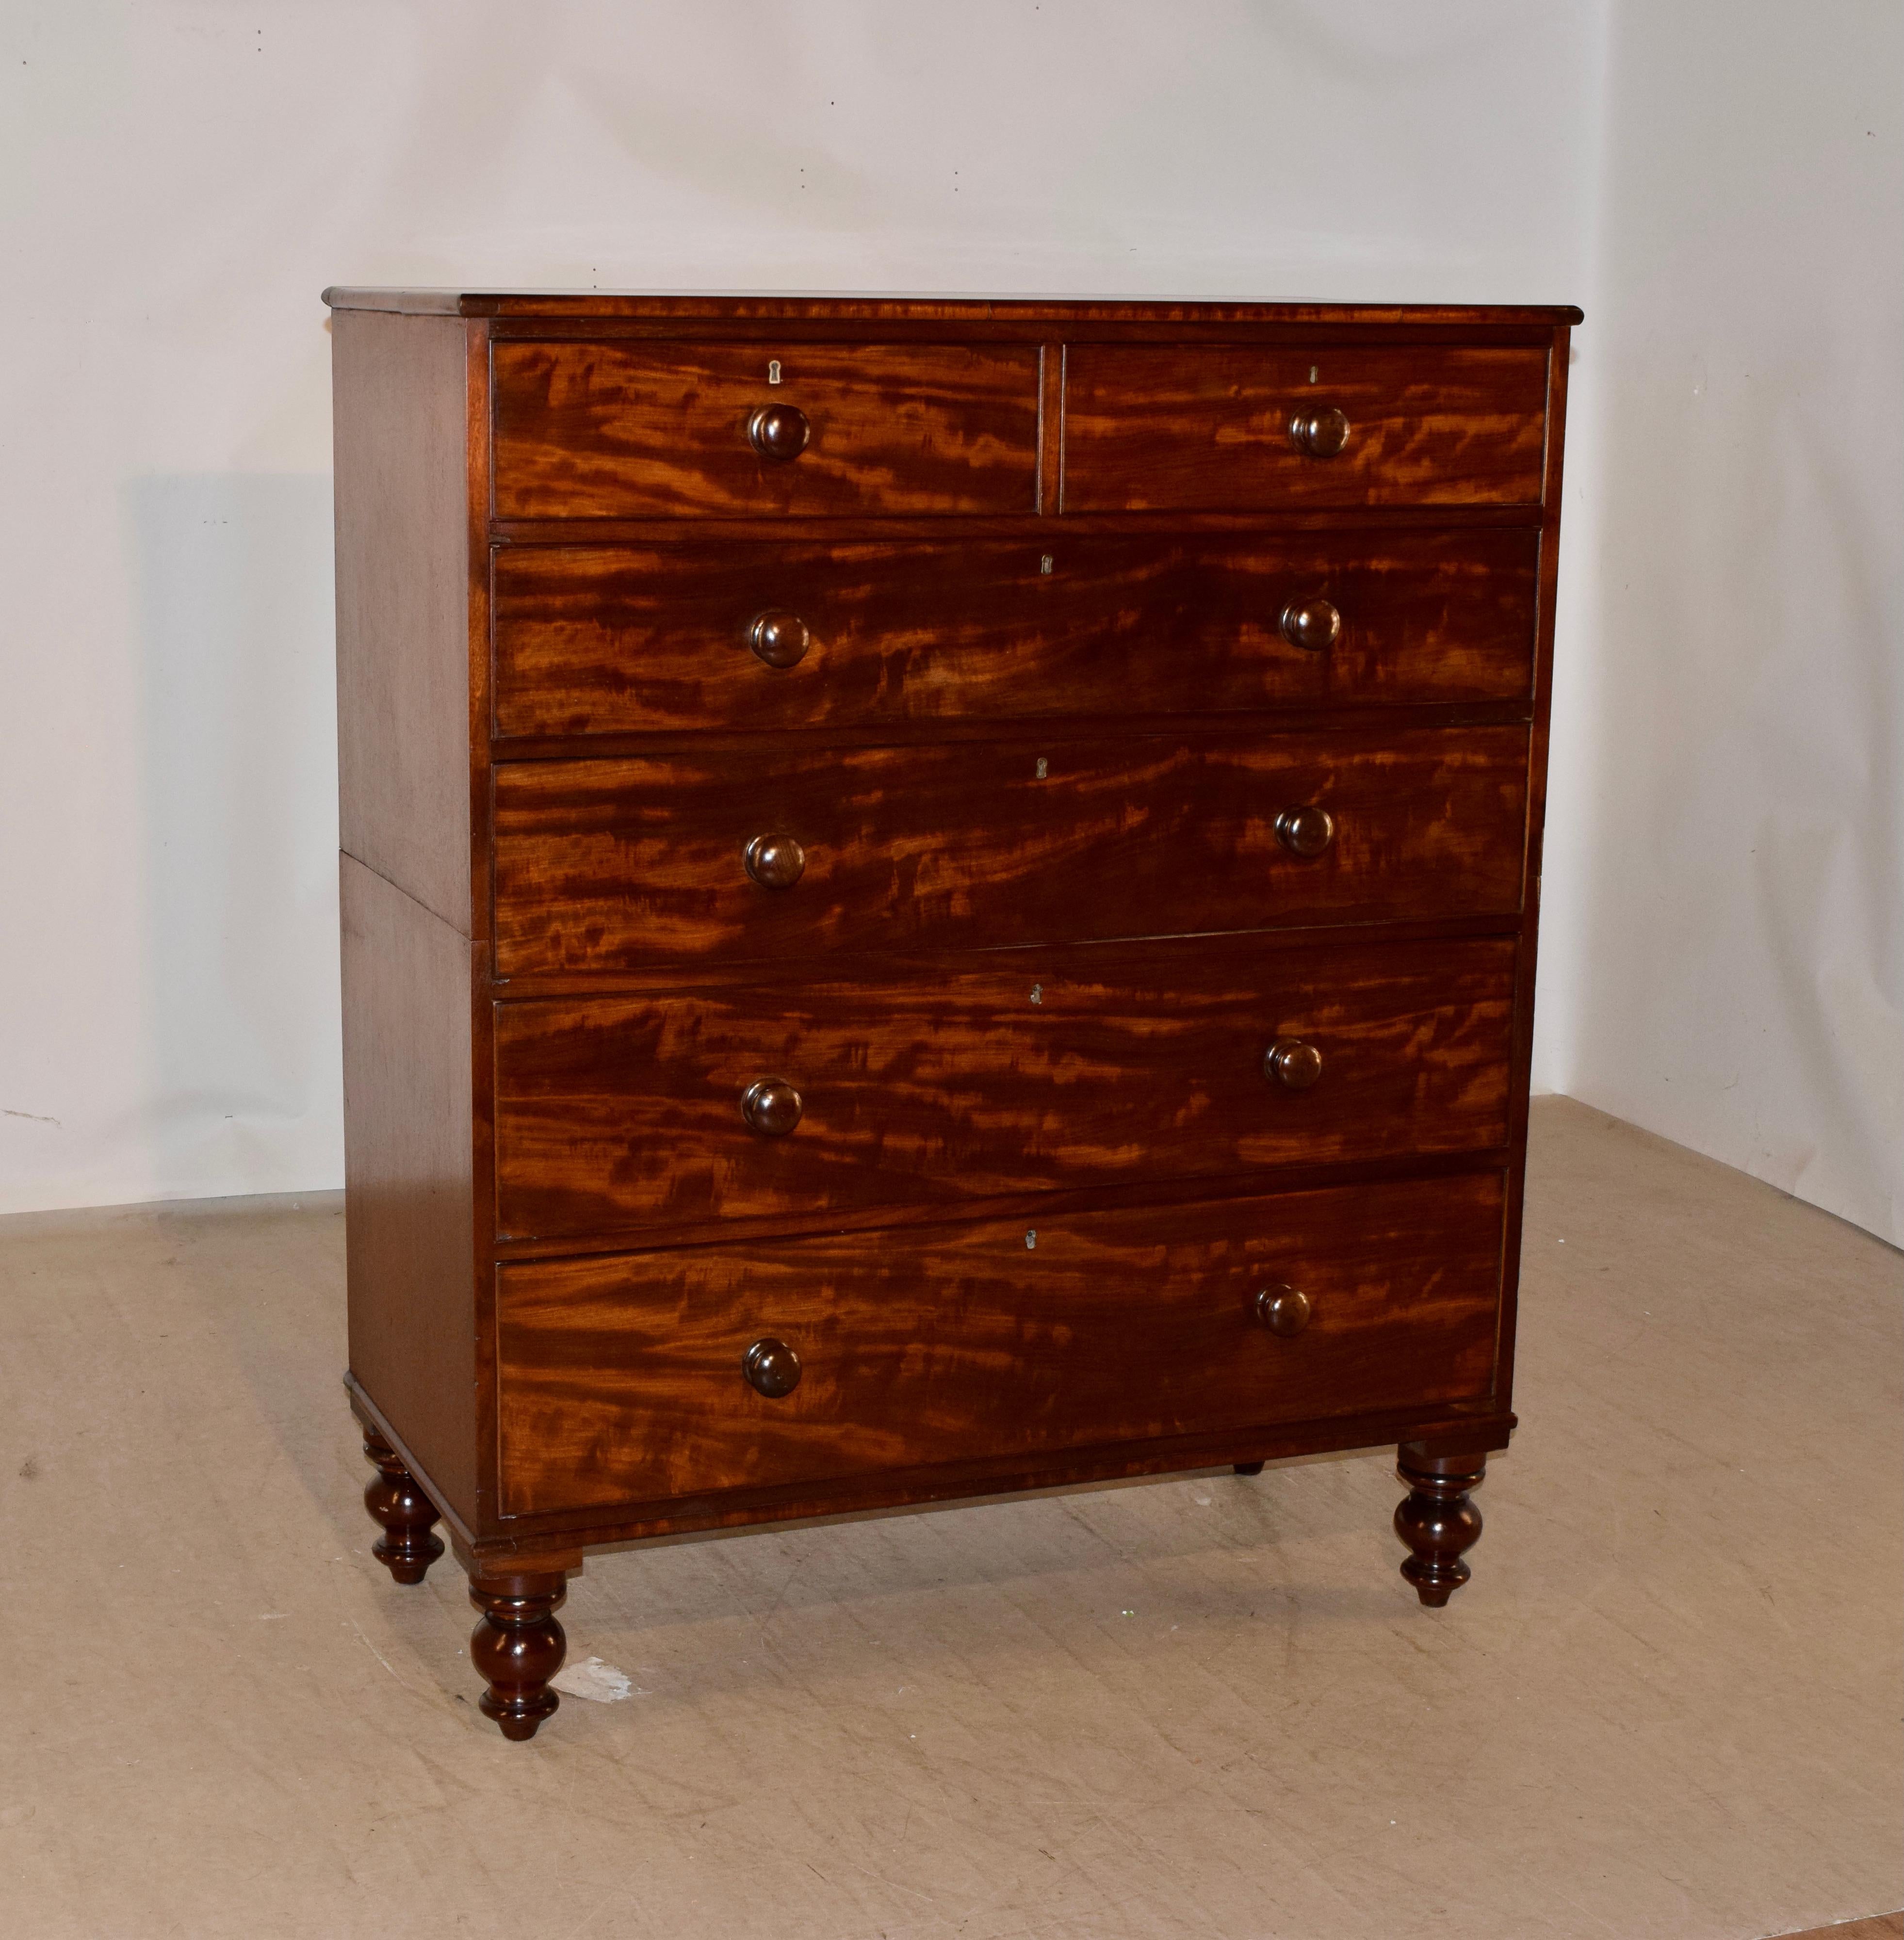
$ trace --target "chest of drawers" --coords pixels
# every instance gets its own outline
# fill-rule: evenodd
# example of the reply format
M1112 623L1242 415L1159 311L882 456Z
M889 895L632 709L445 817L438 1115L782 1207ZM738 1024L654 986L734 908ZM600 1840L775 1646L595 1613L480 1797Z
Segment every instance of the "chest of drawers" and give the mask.
M334 290L350 1399L377 1472L365 1494L392 1575L417 1582L449 1539L470 1578L484 1712L520 1739L555 1710L563 1585L592 1547L723 1529L1392 1444L1399 1449L1403 1575L1435 1605L1466 1580L1485 1457L1508 1442L1569 310L547 297Z

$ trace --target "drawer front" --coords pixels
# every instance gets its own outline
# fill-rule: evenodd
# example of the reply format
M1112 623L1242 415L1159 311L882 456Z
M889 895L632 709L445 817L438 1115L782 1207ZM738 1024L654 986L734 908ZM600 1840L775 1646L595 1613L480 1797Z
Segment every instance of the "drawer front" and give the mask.
M1440 505L1538 505L1542 487L1548 351L1533 348L1417 348L1292 350L1076 346L1066 351L1063 502L1066 512ZM1314 416L1333 411L1347 419L1347 439L1332 455L1317 456L1298 447L1292 422Z
M1131 1177L1235 1175L1255 1168L1499 1148L1506 1145L1515 951L1509 939L1401 946L1342 945L1284 950L1231 941L1010 954L1009 962L896 979L499 1004L496 1017L497 1223L505 1237L571 1237L731 1218L964 1200L1042 1188L1094 1188Z
M1036 508L1040 354L1035 346L792 344L773 363L780 381L770 382L770 347L759 345L504 342L493 349L494 512L504 519L878 513L891 514L1028 513Z
M1319 921L1515 913L1521 903L1528 736L1523 727L1253 738L1219 737L859 749L795 748L783 754L687 752L636 759L500 763L493 773L496 965L502 976L841 950L968 947L1264 929ZM1328 846L1310 856L1286 846L1327 822ZM767 875L798 875L784 886L764 887L746 866L750 853Z
M1214 713L1289 705L1527 702L1530 694L1539 534L1514 529L1259 541L1091 538L957 546L892 544L626 547L504 547L493 557L496 724L502 736L716 728L795 729L892 721L1080 714Z
M498 1374L503 1508L519 1515L920 1469L978 1457L1009 1458L1482 1399L1491 1386L1503 1234L1503 1182L1493 1174L1194 1205L1076 1215L1027 1227L1021 1221L504 1266L498 1274ZM743 1372L749 1347L771 1339L798 1356L798 1384L778 1399L758 1393ZM1297 1288L1309 1304L1307 1326L1283 1338L1256 1318L1255 1295L1279 1285Z

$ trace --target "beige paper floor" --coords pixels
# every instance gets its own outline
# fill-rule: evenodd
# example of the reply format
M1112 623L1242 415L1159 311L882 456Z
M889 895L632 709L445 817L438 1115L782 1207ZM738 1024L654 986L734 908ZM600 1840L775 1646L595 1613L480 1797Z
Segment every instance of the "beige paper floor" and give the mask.
M1398 1491L1382 1456L601 1558L571 1588L571 1661L597 1655L633 1680L627 1702L568 1701L532 1746L508 1746L475 1712L459 1575L440 1563L423 1588L398 1590L369 1557L362 1463L342 1397L341 1211L334 1197L23 1217L0 1222L0 1360L9 1695L0 1713L0 1928L20 1940L483 1935L657 1940L1164 1940L1167 1938L1738 1940L1887 1910L1904 1901L1898 1689L1904 1646L1904 1470L1899 1463L1904 1261L1869 1237L1734 1173L1561 1100L1536 1107L1515 1447L1490 1476L1475 1582L1441 1614L1417 1608L1386 1525Z

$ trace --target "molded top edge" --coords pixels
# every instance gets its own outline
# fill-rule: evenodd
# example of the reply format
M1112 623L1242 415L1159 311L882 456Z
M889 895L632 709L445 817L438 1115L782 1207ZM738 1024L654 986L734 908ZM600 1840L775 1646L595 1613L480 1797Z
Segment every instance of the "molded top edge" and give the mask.
M322 292L331 309L475 317L623 318L715 322L807 320L980 322L992 320L1148 323L1328 323L1558 325L1582 322L1584 313L1575 306L1386 304L1039 297L1010 299L862 294L658 294L630 293L470 291L331 286Z

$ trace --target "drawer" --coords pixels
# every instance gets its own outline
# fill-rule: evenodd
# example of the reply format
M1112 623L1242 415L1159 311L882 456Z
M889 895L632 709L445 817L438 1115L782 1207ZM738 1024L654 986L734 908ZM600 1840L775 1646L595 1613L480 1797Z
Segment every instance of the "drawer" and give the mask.
M988 1457L993 1463L1404 1408L1418 1412L1486 1396L1491 1385L1503 1224L1503 1180L1491 1174L1220 1202L892 1232L505 1265L497 1275L498 1391L503 1511L515 1516L906 1471ZM743 1371L750 1347L779 1341L798 1360L798 1385L777 1399L755 1391ZM1256 1294L1286 1286L1302 1293L1307 1324L1286 1338L1257 1319Z
M504 762L495 768L493 844L496 965L502 976L849 950L959 948L1265 929L1315 922L1515 913L1521 904L1528 731L1509 727L1287 737L1217 736L844 749L797 744L779 752L685 752L629 759ZM1327 834L1326 846L1310 855L1286 845Z
M494 514L504 519L775 514L1029 513L1036 509L1040 355L1036 346L800 344L788 346L770 362L770 346L755 343L499 343L493 349Z
M1048 538L1006 544L865 544L501 547L492 559L496 730L502 737L716 728L796 729L892 721L1082 714L1217 713L1292 705L1527 702L1530 696L1539 533L1511 529L1261 539Z
M554 1238L735 1218L958 1201L1033 1189L1100 1187L1126 1178L1234 1175L1259 1168L1500 1148L1506 1142L1515 944L1506 939L1277 949L1256 939L1024 953L883 981L768 984L691 992L503 1002L495 1016L497 1227L505 1237Z
M1542 487L1548 352L1545 348L1210 349L1072 346L1066 354L1063 508L1066 512L1445 505L1538 505ZM1332 411L1347 421L1346 441L1329 456L1300 447L1292 425L1321 416L1326 446Z

